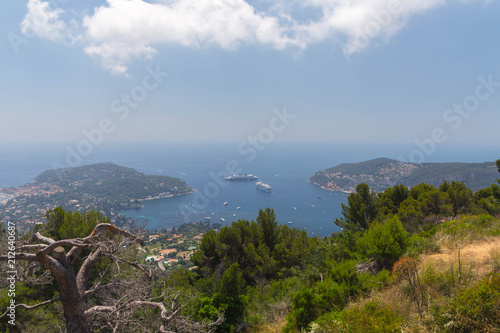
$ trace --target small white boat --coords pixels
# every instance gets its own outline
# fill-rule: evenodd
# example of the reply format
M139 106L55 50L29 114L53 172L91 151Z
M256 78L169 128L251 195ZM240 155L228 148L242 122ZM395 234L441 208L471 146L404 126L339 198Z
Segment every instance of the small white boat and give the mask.
M229 205L228 204L227 200L226 203L225 201L223 205L225 206Z
M225 222L225 219L224 218L220 218L221 221L224 222Z
M242 207L237 206L239 207L236 207L237 211L238 210Z

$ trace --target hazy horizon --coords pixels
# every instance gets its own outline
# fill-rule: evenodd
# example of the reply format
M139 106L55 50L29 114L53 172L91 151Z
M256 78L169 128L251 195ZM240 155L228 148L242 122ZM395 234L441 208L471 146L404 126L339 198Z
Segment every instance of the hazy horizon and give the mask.
M189 0L163 1L125 0L77 2L32 0L19 1L7 0L0 4L1 29L4 37L0 43L2 75L0 94L3 102L0 142L35 144L45 142L71 146L88 140L94 149L103 144L138 142L210 143L231 142L238 144L253 137L264 143L293 142L406 144L424 152L453 145L465 144L486 145L499 141L500 67L500 46L494 32L499 30L500 1L343 1L312 1L282 3L278 1L197 1Z

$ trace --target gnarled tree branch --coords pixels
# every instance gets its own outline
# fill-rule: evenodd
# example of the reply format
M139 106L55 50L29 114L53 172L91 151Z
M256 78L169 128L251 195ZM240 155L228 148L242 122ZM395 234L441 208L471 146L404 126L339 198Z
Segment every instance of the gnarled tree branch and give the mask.
M50 300L44 301L40 303L33 305L20 304L16 304L14 308L20 308L29 309L27 310L32 309L49 304L59 301L60 299L61 298L57 297ZM4 317L10 310L8 310L1 315L0 314L0 318Z

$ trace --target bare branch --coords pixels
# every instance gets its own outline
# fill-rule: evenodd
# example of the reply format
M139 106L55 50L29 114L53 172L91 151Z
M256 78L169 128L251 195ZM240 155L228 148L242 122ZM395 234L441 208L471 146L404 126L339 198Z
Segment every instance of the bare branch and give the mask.
M18 304L16 304L14 308L19 308L17 307L23 308L28 310L32 309L49 304L56 302L60 300L59 297L57 297L50 300L45 301L34 305ZM1 315L0 314L0 318L4 317L9 311L12 311L9 309Z
M96 247L97 245L89 242L85 242L86 238L84 239L74 239L62 240L54 242L44 248L44 249L37 251L37 256L41 256L45 255L49 253L54 249L61 246L85 247L88 248Z
M41 263L37 262L36 262L32 264L31 263L28 269L28 271L26 275L27 277L31 277L33 274L34 270L41 267L42 266Z
M107 288L117 285L117 283L108 283L110 284L102 285L98 285L91 287L93 288L86 291L85 292L83 296L86 297L92 294Z
M83 248L79 246L75 246L68 252L67 257L71 264L74 263L74 262L78 257L80 255Z
M107 313L112 313L118 311L116 310L133 309L143 307L151 307L159 309L161 311L161 315L162 321L167 322L173 320L175 316L179 313L180 309L175 310L172 314L168 315L168 313L163 303L159 302L141 301L132 301L119 307L113 306L95 306L85 311L85 315L86 317L94 315L101 315Z
M48 245L49 245L55 242L56 241L51 238L41 235L40 232L38 232L33 235L32 240L36 240L44 243Z
M148 266L139 264L134 262L129 261L114 255L108 256L118 262L122 262L125 263L129 265L137 268L144 272L144 273L148 278L152 278L153 274L153 270Z
M103 255L103 250L100 248L95 251L96 252L91 253L83 263L76 277L77 287L78 285L78 290L81 295L84 295L85 293L89 277L92 270L95 265Z
M24 245L17 248L16 250L34 250L43 249L48 245L44 244L31 244L27 245Z
M85 238L86 239L92 237L97 236L103 232L104 231L109 231L115 234L118 234L128 238L131 240L140 244L143 244L144 241L133 234L112 224L106 223L99 223L94 229L89 237Z

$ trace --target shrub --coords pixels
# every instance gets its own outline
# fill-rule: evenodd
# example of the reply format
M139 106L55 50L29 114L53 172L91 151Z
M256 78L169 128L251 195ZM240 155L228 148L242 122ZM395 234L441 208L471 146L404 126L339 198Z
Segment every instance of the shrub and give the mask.
M438 316L438 320L445 332L491 332L500 330L500 274L491 274L472 286L463 289L459 291L452 301L449 307L441 310L441 312Z
M314 328L314 333L339 332L354 333L358 332L363 333L378 333L401 332L402 318L397 315L394 311L387 306L377 301L369 301L362 307L357 307L350 309L346 309L340 312L329 313L318 319L312 327Z
M411 236L408 240L408 248L407 252L418 255L419 254L428 254L437 253L440 249L439 245L437 245L433 238L429 237L425 237L420 234L416 234Z
M382 268L390 269L393 265L405 251L406 247L408 234L397 217L393 217L382 224L377 225L373 228L367 231L357 242L358 248L362 254L368 258L372 258L376 260L377 264Z
M319 299L309 288L303 287L300 291L295 294L292 301L292 306L293 312L287 316L288 322L284 329L284 332L292 332L304 330L309 330L309 326L311 322L315 320L319 316L318 307L318 303Z

